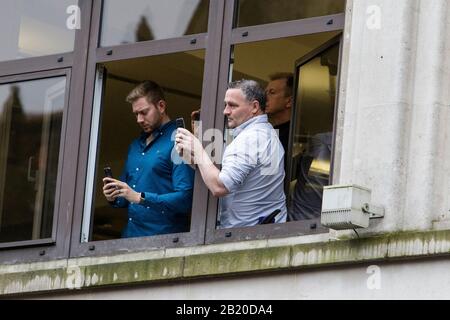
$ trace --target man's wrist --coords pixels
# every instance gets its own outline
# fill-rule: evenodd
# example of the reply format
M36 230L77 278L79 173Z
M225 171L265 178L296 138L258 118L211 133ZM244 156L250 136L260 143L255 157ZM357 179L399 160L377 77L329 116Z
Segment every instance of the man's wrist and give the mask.
M145 194L146 193L143 192L139 193L139 199L138 204L143 204L145 201Z

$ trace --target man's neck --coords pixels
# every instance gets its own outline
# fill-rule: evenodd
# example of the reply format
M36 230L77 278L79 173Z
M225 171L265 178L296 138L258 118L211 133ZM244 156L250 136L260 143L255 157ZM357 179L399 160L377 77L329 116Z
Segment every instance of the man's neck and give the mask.
M149 145L154 139L154 131L152 131L148 136L146 140L146 145ZM170 118L166 116L166 118L165 116L161 122L160 127L159 125L158 129L167 123L170 122Z
M285 123L289 122L291 117L290 112L281 112L279 113L270 115L268 113L269 121L273 126L278 126Z

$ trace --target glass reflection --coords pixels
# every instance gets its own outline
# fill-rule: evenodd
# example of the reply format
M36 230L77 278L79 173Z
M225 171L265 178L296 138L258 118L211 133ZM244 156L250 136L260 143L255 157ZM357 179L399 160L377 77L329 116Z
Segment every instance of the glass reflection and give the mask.
M0 242L10 242L48 238L52 236L53 217L61 131L65 94L66 81L64 77L23 82L14 84L0 85L0 233Z
M120 0L105 0L103 8L102 28L100 46L108 46L132 43L144 41L172 38L187 35L206 32L207 28L209 8L209 0L173 0L169 1L163 0L134 0L132 6L127 2Z
M329 184L330 176L333 133L333 124L335 109L336 87L339 51L339 44L335 45L319 54L313 59L299 66L297 75L298 81L296 104L296 115L294 121L294 132L291 165L291 174L288 212L290 220L306 220L319 222L322 202L323 187Z
M65 12L69 6L78 4L78 0L41 0L37 1L15 0L2 0L0 14L0 61L19 59L73 51L75 35L75 30L70 30L67 26L67 21L71 19L71 15Z
M241 27L264 24L308 18L335 14L344 12L345 8L345 0L279 0L275 1L271 0L238 0L238 7L236 13L236 27Z

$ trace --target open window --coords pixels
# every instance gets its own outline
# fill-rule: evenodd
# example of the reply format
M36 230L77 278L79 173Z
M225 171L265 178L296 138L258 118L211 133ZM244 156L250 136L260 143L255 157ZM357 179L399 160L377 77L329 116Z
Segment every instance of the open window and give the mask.
M199 109L201 104L204 63L204 50L198 50L171 54L108 62L98 65L97 75L96 92L94 99L94 114L92 122L90 158L85 203L82 237L82 242L91 241L120 239L128 220L134 218L127 214L127 208L116 208L109 204L103 194L104 167L111 167L114 176L117 180L124 170L128 149L132 141L141 135L141 130L132 111L131 105L125 99L132 89L145 80L155 81L163 90L167 104L167 113L172 122L177 118L183 118L188 129L190 129L191 113ZM158 218L161 222L167 217L167 224L187 224L182 229L187 233L190 229L191 212L187 213L185 218L179 217L169 217L169 212L159 213ZM149 190L137 190L157 192L152 186L163 182L155 180L148 184ZM148 209L148 215L154 214L150 205L141 207ZM173 136L167 141L173 143ZM163 161L159 158L151 161ZM135 169L148 170L144 167ZM133 184L131 188L135 189L137 186ZM192 199L193 186L190 194Z
M334 138L334 116L335 112L340 46L344 20L345 1L281 1L277 2L265 1L240 0L227 2L223 32L221 71L216 105L222 107L228 81L244 79L253 79L267 89L268 84L272 82L275 74L291 74L292 104L287 124L281 128L278 123L273 122L274 127L287 138L283 146L285 150L285 192L288 212L296 213L295 207L299 202L297 196L301 186L314 187L316 204L321 201L321 188L330 182L332 163L332 142ZM208 206L217 208L217 213L208 215L206 242L213 243L320 233L327 230L320 226L320 218L316 209L310 216L306 215L299 219L290 218L286 223L280 223L225 229L220 228L221 212L220 200L210 196ZM323 132L328 151L307 165L306 177L314 177L306 183L298 183L299 157L306 158L306 154L320 136ZM216 128L223 128L226 145L230 141L224 122L223 110L219 107L216 116ZM333 65L317 68L326 54ZM306 168L306 162L300 161ZM273 120L269 114L269 122Z
M162 88L167 104L167 113L173 122L178 118L183 118L187 129L191 129L191 113L201 108L201 118L204 127L212 127L215 110L212 101L216 97L221 27L223 19L223 2L204 0L178 0L175 5L166 1L136 1L132 9L116 0L106 0L93 3L93 22L91 28L85 99L83 105L82 132L78 176L83 177L77 182L71 252L72 256L108 254L113 251L136 251L154 248L179 246L203 243L207 206L207 193L200 177L193 172L192 198L181 205L188 207L186 228L131 236L122 232L133 221L137 221L127 208L117 208L108 203L103 193L104 167L110 166L116 179L124 172L129 147L133 140L140 137L142 131L137 123L131 104L125 101L131 90L144 80L154 81ZM149 190L140 190L138 185L130 181L130 187L137 192L149 192ZM148 184L158 185L163 182L156 178L146 179ZM140 209L151 211L153 206L149 204ZM160 208L160 215L167 215L167 210ZM161 196L159 192L150 192L154 195ZM136 172L142 168L136 165ZM144 170L150 170L148 165Z
M306 233L311 230L328 230L320 225L320 217L322 202L323 187L330 184L332 176L332 166L334 134L335 130L334 126L336 109L337 77L338 71L340 46L339 35L295 62L294 98L294 107L292 113L290 141L287 157L286 184L286 190L288 213L288 221L297 221L302 224L298 226Z

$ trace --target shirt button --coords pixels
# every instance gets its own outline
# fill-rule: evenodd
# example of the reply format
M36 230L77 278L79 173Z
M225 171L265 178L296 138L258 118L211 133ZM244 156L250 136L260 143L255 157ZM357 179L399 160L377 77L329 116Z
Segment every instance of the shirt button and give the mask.
M166 212L162 211L162 215L163 214Z
M132 218L129 218L129 221L132 221Z
M150 209L150 207L145 207L148 209Z
M139 171L139 168L136 168L136 171Z
M144 156L145 154L143 151L142 155Z
M131 186L134 188L137 186L135 185Z

